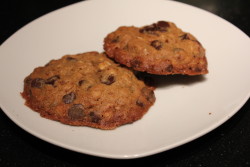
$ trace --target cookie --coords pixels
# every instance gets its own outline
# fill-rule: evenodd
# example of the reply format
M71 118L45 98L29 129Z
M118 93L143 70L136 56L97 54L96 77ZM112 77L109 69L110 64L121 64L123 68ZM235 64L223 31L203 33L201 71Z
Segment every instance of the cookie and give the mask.
M24 79L24 89L22 95L26 101L26 105L32 109L40 113L41 116L49 119L58 121L65 124L79 126L87 126L102 129L113 129L122 125L131 123L142 118L142 117L155 102L155 96L152 88L144 84L144 82L138 79L131 70L124 67L122 67L111 60L104 54L96 52L88 52L83 54L71 55L67 55L57 60L51 60L49 63L42 67L35 68L31 74Z
M141 71L153 74L163 75L170 74L199 75L208 73L207 64L207 60L205 54L205 50L200 42L190 33L184 32L173 23L164 21L159 21L159 22L149 25L143 27L125 26L120 27L116 30L107 35L104 40L104 49L109 57L120 63L132 68L137 71Z

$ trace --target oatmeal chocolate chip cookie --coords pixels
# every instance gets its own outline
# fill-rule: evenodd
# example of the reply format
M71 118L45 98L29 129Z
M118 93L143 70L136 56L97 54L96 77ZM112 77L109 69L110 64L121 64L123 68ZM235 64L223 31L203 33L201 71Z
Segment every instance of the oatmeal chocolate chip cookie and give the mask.
M80 126L86 126L103 129L113 129L121 125L131 123L141 118L153 104L155 101L154 91L149 87L145 85L143 81L137 79L132 71L115 63L104 55L97 52L90 52L76 55L67 55L58 60L53 60L43 67L35 68L31 74L24 79L24 90L21 95L26 99L26 105L32 109L40 113L41 116L50 119L59 121L65 124Z
M116 61L129 67L131 67L135 70L140 71L144 71L148 73L155 74L163 75L168 74L176 74L197 75L204 74L208 73L207 66L207 61L205 55L205 50L201 44L194 36L189 33L184 32L180 29L173 23L164 21L159 21L159 22L146 26L140 28L132 26L128 27L124 26L120 27L115 31L107 35L107 36L104 40L104 49L109 57L113 58Z

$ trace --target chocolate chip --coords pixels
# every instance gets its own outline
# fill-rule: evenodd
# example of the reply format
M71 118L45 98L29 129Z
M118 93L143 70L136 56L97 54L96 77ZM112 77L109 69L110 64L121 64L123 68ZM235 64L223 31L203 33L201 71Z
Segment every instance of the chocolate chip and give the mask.
M172 72L173 68L173 65L171 64L169 65L164 69L168 72Z
M146 87L144 87L141 91L144 96L146 97L147 101L151 102L152 104L155 100L155 97L154 92L150 89Z
M167 28L170 26L168 22L164 21L160 21L158 22L157 23L157 30L163 32L167 31Z
M155 23L151 25L145 26L140 29L139 30L140 33L145 33L154 34L155 30L156 31L164 32L168 30L166 29L170 26L168 22L162 21L157 22L155 25Z
M55 81L56 81L61 78L60 77L59 75L54 75L56 76L53 76L47 79L45 83L48 84L54 85Z
M113 43L116 43L120 41L120 37L118 36L117 36L113 39L112 40L111 42Z
M81 80L78 82L78 86L82 87L80 88L82 89L87 90L93 86L93 83L87 80Z
M141 106L139 107L144 107L144 103L138 100L136 101L136 105Z
M114 83L115 81L115 76L111 74L112 75L110 75L107 77L105 77L105 76L101 78L101 82L107 85L110 85Z
M45 82L45 80L41 78L36 78L32 80L31 83L31 87L42 88Z
M69 56L69 57L66 58L66 60L71 61L76 61L77 59Z
M189 36L187 35L189 34L184 34L180 36L179 36L181 40L190 40Z
M91 118L91 122L97 123L100 122L101 118L93 112L89 112L91 113L89 114Z
M131 60L131 62L130 62L132 67L137 68L135 67L140 67L142 63L140 60L134 59L135 60Z
M162 42L158 40L153 40L155 41L152 41L150 45L156 49L159 50L162 48L163 44Z
M157 24L158 27L164 27L165 28L170 26L168 22L164 21L158 21Z
M75 93L71 92L71 93L64 95L62 99L65 104L69 104L73 102L76 98L76 97Z
M149 93L148 97L146 98L149 102L153 103L155 100L155 96L153 91L151 90Z
M85 83L83 82L87 82L84 80L80 80L78 83L79 86L81 86Z
M71 106L68 110L68 116L73 120L78 120L83 119L84 115L84 108L82 104L75 104Z
M115 77L112 75L111 74L108 78L109 85L110 84L111 84L115 82Z
M139 29L139 32L142 33L150 33L154 31L157 31L157 27L156 24L152 24L152 25L142 27L144 28Z

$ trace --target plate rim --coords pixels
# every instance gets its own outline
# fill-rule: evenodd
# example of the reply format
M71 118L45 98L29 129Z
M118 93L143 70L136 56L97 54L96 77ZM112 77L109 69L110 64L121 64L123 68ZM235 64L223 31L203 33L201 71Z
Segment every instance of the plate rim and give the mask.
M204 135L210 132L218 127L224 123L237 113L244 105L248 100L250 96L250 88L249 91L247 95L243 98L244 100L233 109L227 117L225 117L218 122L212 126L207 127L207 129L202 131L198 134L194 134L190 136L184 141L180 141L171 146L159 148L154 150L149 151L146 153L134 155L123 155L125 156L117 155L119 156L113 155L109 155L100 153L96 153L92 151L86 150L83 151L79 149L73 148L75 149L69 148L73 146L64 145L66 144L60 142L58 145L59 141L55 141L51 139L46 136L43 136L37 132L32 131L29 127L27 127L19 122L18 120L9 113L5 107L5 106L0 100L0 106L2 110L9 119L21 128L30 134L39 138L51 144L65 148L69 150L75 151L81 153L105 158L120 159L128 159L139 158L148 156L172 149L181 145L183 145L191 141L195 140ZM21 30L25 28L29 25L34 23L42 18L49 17L49 15L62 10L63 9L72 7L81 3L92 2L90 1L83 1L81 2L77 2L72 4L55 10L45 14L33 20L25 25L19 29L8 38L0 45L0 50L3 45L6 45L10 39L11 39ZM202 12L206 12L213 15L214 16L225 22L229 23L232 27L237 28L237 31L240 31L243 35L247 36L244 32L234 25L226 20L210 12L194 6L180 2L176 1L168 1L168 2L181 4L182 5L187 6L198 9ZM91 0L94 1L98 1L96 0Z

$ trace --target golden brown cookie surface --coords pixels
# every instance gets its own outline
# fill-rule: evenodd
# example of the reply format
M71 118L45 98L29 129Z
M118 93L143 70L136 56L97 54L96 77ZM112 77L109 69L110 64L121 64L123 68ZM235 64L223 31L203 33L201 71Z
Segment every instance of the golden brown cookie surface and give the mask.
M104 39L104 49L109 57L113 58L118 62L139 71L144 71L153 74L165 75L166 74L178 74L197 75L204 74L208 73L207 66L207 61L205 55L205 50L201 44L194 36L189 33L184 32L171 22L159 21L159 22L146 26L140 28L132 26L130 27L123 26L111 33Z
M131 123L141 118L153 104L155 100L154 92L141 81L136 78L132 71L118 65L108 58L107 58L105 54L100 54L96 52L90 52L76 55L67 55L57 60L53 60L43 67L36 68L24 81L24 90L22 95L26 100L26 105L32 109L40 113L40 115L49 119L60 121L65 124L81 126L86 126L103 129L113 129L121 125Z

